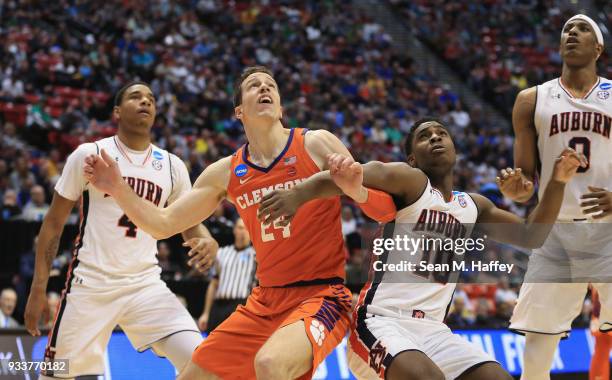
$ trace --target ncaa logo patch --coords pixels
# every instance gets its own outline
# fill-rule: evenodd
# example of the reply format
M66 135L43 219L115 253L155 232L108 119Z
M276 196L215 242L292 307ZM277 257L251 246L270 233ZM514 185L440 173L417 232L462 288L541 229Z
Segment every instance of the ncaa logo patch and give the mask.
M322 323L315 319L313 319L310 326L310 331L312 336L316 343L321 347L325 338L325 328Z
M159 171L160 170L161 170L163 166L162 165L161 161L157 160L153 160L152 163L153 168Z
M247 174L248 170L248 167L244 164L240 164L235 168L234 172L237 177L242 177Z
M599 88L602 90L608 90L612 89L612 83L609 83L608 82L600 84Z
M163 157L162 153L158 151L154 151L153 153L153 157L157 160L162 160L163 158Z
M597 96L599 99L604 100L608 99L610 96L610 92L608 91L598 91Z

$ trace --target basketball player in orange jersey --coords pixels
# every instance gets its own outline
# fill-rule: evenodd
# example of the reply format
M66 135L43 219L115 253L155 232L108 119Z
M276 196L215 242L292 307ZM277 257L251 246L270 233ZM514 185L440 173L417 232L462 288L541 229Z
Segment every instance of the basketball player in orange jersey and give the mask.
M165 209L157 209L140 200L121 178L113 161L104 151L88 158L84 170L86 176L95 187L110 194L138 227L159 238L167 236L196 224L211 215L221 200L226 198L234 203L252 238L258 265L256 273L261 285L252 291L245 307L240 307L206 339L195 352L181 379L277 379L310 378L317 366L344 337L348 329L351 294L344 286L344 259L340 217L340 203L337 197L312 201L287 225L278 220L265 225L257 219L258 204L265 195L276 189L289 189L313 174L327 169L327 155L336 152L350 157L349 152L335 136L324 130L309 132L303 129L286 129L281 125L282 109L278 87L270 71L263 67L251 67L246 70L237 83L234 100L236 117L243 123L248 142L233 154L210 165L198 178L191 192ZM373 204L387 204L390 214L384 208L378 216L381 220L394 218L394 209L391 197L365 188L360 197L365 212Z
M612 221L612 181L611 135L612 111L611 80L598 76L596 63L604 48L603 36L598 24L586 15L579 14L570 18L562 28L559 49L563 64L560 77L519 92L514 106L512 118L515 135L514 156L516 171L508 168L505 176L512 176L515 180L505 181L500 188L504 196L523 203L532 197L536 175L541 185L549 180L556 157L567 145L584 154L590 164L580 169L575 177L568 183L557 221L546 243L530 255L528 268L511 321L510 329L526 335L522 380L550 380L549 372L559 340L569 335L572 321L579 314L590 282L599 292L601 304L600 327L602 331L612 330L612 286L607 279L612 261L612 241L607 223ZM543 186L538 195L541 200Z
M610 352L612 348L612 332L601 332L599 329L599 318L601 306L597 290L591 287L592 301L593 308L591 326L591 332L594 338L595 342L593 355L591 361L589 373L589 380L606 380L610 378Z

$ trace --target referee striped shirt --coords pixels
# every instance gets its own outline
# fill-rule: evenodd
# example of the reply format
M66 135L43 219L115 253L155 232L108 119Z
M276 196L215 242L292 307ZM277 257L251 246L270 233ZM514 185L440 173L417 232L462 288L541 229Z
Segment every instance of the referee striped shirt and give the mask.
M255 257L255 252L254 247L250 246L238 251L234 245L229 245L219 249L217 256L217 263L220 273L214 273L214 277L219 279L215 299L246 299L250 293L254 283L256 266Z

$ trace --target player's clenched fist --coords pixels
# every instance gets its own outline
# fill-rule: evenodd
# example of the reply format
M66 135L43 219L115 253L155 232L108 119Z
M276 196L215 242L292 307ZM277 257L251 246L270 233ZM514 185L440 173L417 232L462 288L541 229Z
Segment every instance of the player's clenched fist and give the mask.
M201 238L192 238L184 242L182 246L190 247L190 251L188 253L189 258L188 265L203 273L211 267L215 260L219 246L216 240L210 237L205 237Z
M112 195L114 190L122 179L118 166L114 159L102 149L99 155L90 155L86 157L83 169L84 171L84 177L94 186L99 190L107 194Z
M359 202L363 200L367 199L367 190L363 185L363 169L362 165L349 156L345 156L337 153L327 155L330 174L336 185L348 196Z

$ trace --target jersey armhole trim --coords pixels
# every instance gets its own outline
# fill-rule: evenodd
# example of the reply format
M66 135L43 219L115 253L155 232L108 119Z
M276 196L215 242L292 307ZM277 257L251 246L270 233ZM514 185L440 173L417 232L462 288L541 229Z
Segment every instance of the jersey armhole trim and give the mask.
M169 163L169 167L171 184L171 190L170 194L172 194L174 189L174 184L172 172L172 159L171 154L172 153L168 152Z
M533 121L533 125L536 132L536 137L539 133L536 122L537 109L538 99L538 87L540 86L535 86L535 100L532 121Z
M473 198L471 193L466 192L465 194L467 194L470 198L474 204L476 208L477 212L477 216L476 223L477 223L479 216L480 218L480 213L481 211L479 207L477 202Z

